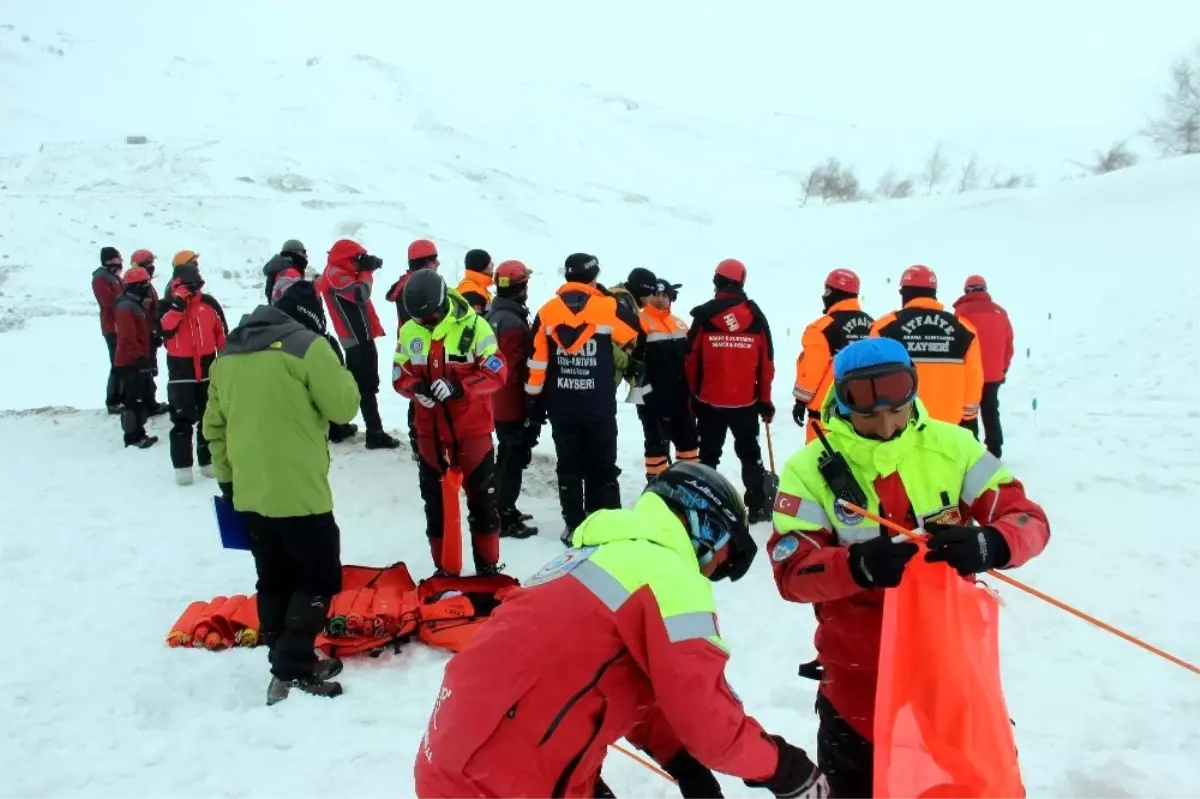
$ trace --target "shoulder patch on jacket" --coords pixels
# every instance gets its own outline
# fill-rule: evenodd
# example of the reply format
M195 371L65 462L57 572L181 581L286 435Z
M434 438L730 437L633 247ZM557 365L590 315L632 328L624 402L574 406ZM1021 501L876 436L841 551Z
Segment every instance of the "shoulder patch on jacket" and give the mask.
M798 496L781 491L777 493L774 511L792 516L798 516L803 500Z
M799 538L794 535L785 535L778 540L772 549L771 556L772 561L777 563L785 561L794 555L799 550Z
M524 582L523 587L527 588L545 583L566 575L591 557L598 547L594 546L579 548L572 548L548 563L532 576Z
M493 373L498 373L501 369L503 365L502 360L497 355L493 354L483 361L482 367Z

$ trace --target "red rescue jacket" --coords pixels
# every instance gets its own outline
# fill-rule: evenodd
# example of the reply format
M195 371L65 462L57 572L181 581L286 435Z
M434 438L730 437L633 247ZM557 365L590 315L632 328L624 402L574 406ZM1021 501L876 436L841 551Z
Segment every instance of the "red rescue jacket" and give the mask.
M644 526L679 528L678 521L658 496L644 493L632 510L600 511L575 533L585 548L572 550L537 574L502 603L467 648L450 660L424 737L415 758L416 793L420 797L591 797L609 745L623 737L664 765L683 748L708 767L749 780L767 780L778 767L778 748L732 693L724 675L728 654L705 636L716 630L715 613L685 613L674 620L691 617L693 631L666 623L656 595L648 584L632 590L588 558L593 547L621 538L616 547L665 546L664 538L645 540ZM603 532L592 538L589 528L602 528Z
M754 301L750 300L741 291L725 290L718 293L714 299L692 310L693 320L688 337L688 353L684 362L688 385L693 396L708 405L725 408L739 408L770 401L774 372L772 336L765 316Z
M993 301L987 290L965 293L954 304L954 311L956 315L971 322L977 330L981 348L985 384L1004 381L1014 355L1014 339L1012 326L1005 309Z
M119 269L115 272L101 265L92 273L92 286L94 295L99 307L100 322L103 335L116 332L114 313L116 303L122 292L122 284L119 274Z
M142 362L148 362L150 358L151 323L141 298L135 294L126 292L121 294L115 305L114 312L114 324L117 340L113 362L114 367L124 367L135 366Z
M508 297L498 296L492 302L486 316L497 338L500 351L507 368L507 375L505 385L492 395L492 404L495 421L514 422L523 421L525 417L525 393L524 386L528 378L528 358L532 351L532 332L529 322L529 311L527 307Z
M218 351L224 348L226 332L224 317L216 300L201 292L193 293L173 283L171 289L172 295L184 298L186 305L184 312L169 308L161 319L161 327L167 353L168 374L171 382L202 381L208 379L208 370Z
M316 282L316 287L323 297L336 334L344 349L383 336L384 332L371 299L374 276L372 271L359 271L353 259L367 250L351 240L339 240L330 251L326 269Z

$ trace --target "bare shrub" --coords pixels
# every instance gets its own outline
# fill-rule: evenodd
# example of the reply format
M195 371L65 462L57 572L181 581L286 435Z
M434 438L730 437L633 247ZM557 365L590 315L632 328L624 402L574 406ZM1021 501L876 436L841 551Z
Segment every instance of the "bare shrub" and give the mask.
M1149 120L1140 133L1150 140L1164 157L1200 153L1200 45L1191 56L1180 56L1171 67L1171 90L1162 95L1163 113L1161 117Z
M943 144L939 141L925 163L921 176L922 185L926 188L928 196L932 194L935 187L945 182L949 168L943 152Z

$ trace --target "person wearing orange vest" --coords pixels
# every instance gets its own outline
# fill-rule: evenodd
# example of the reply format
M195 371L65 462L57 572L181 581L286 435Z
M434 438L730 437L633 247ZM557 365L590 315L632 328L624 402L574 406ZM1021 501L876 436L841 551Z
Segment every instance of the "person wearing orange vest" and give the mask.
M478 314L485 315L491 304L492 297L490 292L494 282L494 266L491 256L484 249L472 249L465 256L465 273L456 290Z
M644 349L645 374L636 392L637 413L643 427L646 478L649 483L670 466L670 446L675 445L675 456L678 461L698 461L699 449L696 419L690 407L690 395L684 373L684 363L688 349L688 324L671 313L672 296L678 288L643 268L635 268L630 274L624 285L639 305L639 320L645 340Z
M802 339L802 350L797 359L795 384L793 391L795 402L792 415L796 424L806 429L806 443L815 439L822 404L833 381L833 357L850 343L869 336L873 319L862 310L859 302L860 280L856 273L847 269L836 269L827 274L823 296L824 314L806 327ZM805 426L806 411L811 424Z
M538 312L533 327L533 352L527 362L527 417L536 428L548 417L556 450L559 498L566 529L562 538L567 545L575 530L592 511L621 508L617 463L616 366L615 348L633 350L640 334L618 310L618 301L596 285L600 269L596 256L577 252L566 259L564 273L567 280Z
M877 320L871 328L870 336L891 338L903 343L919 375L918 395L932 418L976 430L983 387L983 365L978 332L971 323L946 310L937 299L937 276L928 266L914 265L905 270L900 279L902 308Z

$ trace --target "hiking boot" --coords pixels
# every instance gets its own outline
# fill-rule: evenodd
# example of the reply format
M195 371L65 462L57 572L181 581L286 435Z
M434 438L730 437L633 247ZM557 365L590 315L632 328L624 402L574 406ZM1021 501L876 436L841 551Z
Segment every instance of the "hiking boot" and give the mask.
M328 659L318 659L313 668L313 677L318 680L323 681L328 681L340 674L343 670L343 663L338 657L332 657Z
M510 513L502 514L500 536L517 539L522 539L538 535L538 527L526 524L525 520L515 511Z
M185 467L174 469L175 481L177 485L191 485L194 481L192 469L191 467Z
M574 531L569 526L564 528L563 532L560 536L560 540L565 546L569 548L573 547L573 543L572 540Z
M365 439L365 447L370 450L379 449L393 449L398 448L400 444L399 440L383 431L367 431Z
M759 506L748 510L748 520L749 524L754 524L772 521L772 509Z
M157 403L150 404L148 408L148 414L151 416L157 416L169 413L170 407L167 403L155 402Z
M158 436L144 436L139 440L134 442L126 443L125 447L134 446L141 449L146 449L154 445L158 440Z
M330 424L329 429L329 439L331 443L339 443L355 436L358 431L358 426L352 423L346 424Z
M343 691L341 684L335 681L323 681L313 677L308 677L289 680L282 680L273 676L267 690L267 706L273 705L288 698L291 689L294 688L314 696L332 698L342 695Z
M200 470L202 475L207 478L212 479L216 479L216 474L214 466L211 464L205 464L200 466Z
M503 574L505 566L504 564L485 564L476 568L476 577L490 577Z
M525 522L531 521L535 517L531 514L525 513L518 509L514 508L514 512L515 516L519 518L520 521Z

